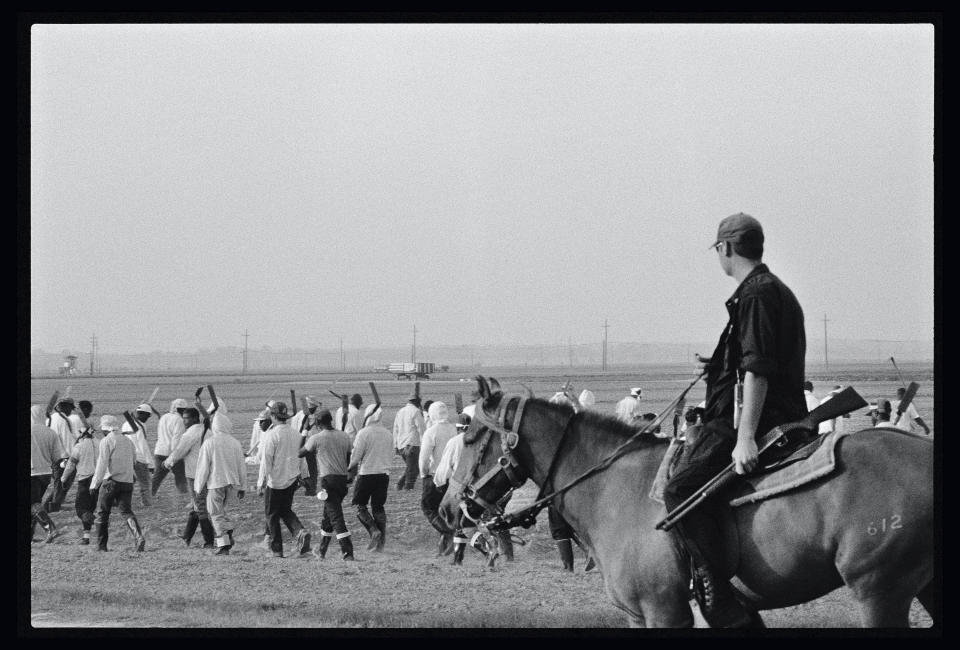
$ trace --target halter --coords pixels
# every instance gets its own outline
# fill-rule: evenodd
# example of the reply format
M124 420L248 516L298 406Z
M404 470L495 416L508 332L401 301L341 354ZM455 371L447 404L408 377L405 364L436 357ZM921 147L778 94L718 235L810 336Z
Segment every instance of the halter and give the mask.
M529 477L529 473L518 463L514 451L519 441L519 434L524 408L527 402L527 397L511 397L501 401L493 418L488 416L478 407L475 417L479 425L486 430L469 477L475 477L480 463L492 438L492 432L497 432L500 437L501 455L494 466L478 479L464 486L460 495L462 512L467 518L475 523L481 523L469 514L468 503L473 503L500 520L504 515L503 506L515 489L521 487ZM492 499L486 499L479 493L501 474L505 476L510 486L504 494ZM548 484L559 449L565 437L575 413L571 413L563 426L563 433L552 452L544 486ZM506 421L508 412L513 401L517 403L510 427ZM527 527L533 523L535 516L534 512L532 516L527 518Z

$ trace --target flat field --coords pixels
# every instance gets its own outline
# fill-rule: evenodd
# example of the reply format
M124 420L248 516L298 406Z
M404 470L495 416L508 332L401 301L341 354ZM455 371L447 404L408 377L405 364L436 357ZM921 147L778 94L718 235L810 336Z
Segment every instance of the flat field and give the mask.
M118 517L111 518L111 553L97 553L95 545L79 546L80 524L73 511L73 488L60 511L51 516L64 533L51 544L30 543L30 620L34 627L107 627L482 628L625 628L627 619L606 597L599 572L583 573L585 557L577 551L575 573L563 572L544 515L536 527L519 532L527 544L517 547L514 563L499 561L495 570L487 569L481 556L469 549L462 566L450 566L450 557L436 558L436 534L419 511L420 480L413 491L395 490L402 463L396 459L387 500L388 536L383 554L366 551L367 536L347 498L343 508L354 539L357 562L342 562L334 542L326 559L274 558L262 547L263 503L253 491L229 506L237 542L230 556L216 557L199 548L200 534L187 549L176 535L186 518L185 500L174 490L172 476L167 477L153 506L143 507L136 487L133 506L147 537L146 551L137 554ZM317 396L332 411L340 402L327 391L362 393L366 404L372 399L366 382L376 380L387 428L412 391L412 383L373 373L364 375L226 375L32 378L31 403L45 403L53 390L71 385L71 396L94 402L94 416L131 410L159 386L155 407L163 414L174 397L190 398L197 387L211 382L228 406L235 434L246 450L254 417L268 397L289 401L289 391ZM616 402L634 386L642 386L645 411L658 412L693 379L693 366L647 366L606 372L563 369L485 368L483 374L497 377L507 392L521 391L520 382L547 398L569 379L577 392L586 387L595 392L598 409L612 414ZM762 612L767 626L781 628L841 628L858 626L857 609L845 587L804 605ZM837 383L854 386L865 399L893 398L900 381L891 365L864 364L808 373L821 396ZM452 408L457 392L467 401L473 383L469 369L440 374L420 384L423 398L444 401ZM933 428L933 369L928 365L901 365L905 380L922 384L915 403L922 417ZM318 542L321 502L298 491L293 508ZM916 600L911 610L911 627L931 627L931 619ZM511 505L519 507L536 495L532 483L516 495ZM847 419L848 427L865 429L870 423L864 410ZM688 405L702 400L705 388L701 382L688 394ZM146 424L151 450L156 440L156 417ZM250 487L256 480L256 467L247 467ZM284 537L285 552L292 549L291 539Z

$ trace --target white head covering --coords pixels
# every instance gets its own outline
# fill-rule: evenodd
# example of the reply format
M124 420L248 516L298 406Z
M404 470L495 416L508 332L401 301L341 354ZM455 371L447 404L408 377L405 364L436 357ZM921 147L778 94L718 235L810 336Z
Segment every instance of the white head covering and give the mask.
M38 404L31 406L30 410L31 424L34 425L38 424L45 425L46 413L46 406Z
M145 403L143 403L136 407L135 411L144 412L151 414L152 414L152 410L149 404Z
M116 431L120 429L119 422L115 416L111 415L103 415L100 420L99 428L104 431Z
M378 404L371 404L366 407L364 414L368 425L373 423L380 422L382 415L382 408L378 408Z
M631 390L630 394L635 397L640 398L642 394L642 388L640 387L632 387Z
M181 408L187 408L188 404L186 400L181 398L177 398L171 402L169 413L174 413Z
M265 419L271 419L271 410L268 406L259 413L255 419L255 421L261 421Z
M428 410L429 416L432 423L444 422L448 421L449 415L449 411L446 405L443 402L437 401L431 404Z
M318 407L322 406L321 401L312 395L305 396L305 400L307 403L308 408L311 407Z
M596 401L593 392L585 388L580 394L578 400L583 408L588 408L594 406Z

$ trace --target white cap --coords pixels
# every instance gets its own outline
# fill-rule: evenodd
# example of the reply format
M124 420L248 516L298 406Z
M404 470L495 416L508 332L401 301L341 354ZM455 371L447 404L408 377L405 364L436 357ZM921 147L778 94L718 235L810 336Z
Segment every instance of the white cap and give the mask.
M103 415L100 420L99 428L104 431L115 431L119 430L119 423L116 417L112 415Z
M635 397L641 397L642 393L642 388L640 387L632 387L631 390L630 394Z
M152 410L149 404L145 403L141 403L135 410L141 412L152 413Z
M186 400L182 398L178 398L173 400L171 405L173 409L187 408L188 404Z

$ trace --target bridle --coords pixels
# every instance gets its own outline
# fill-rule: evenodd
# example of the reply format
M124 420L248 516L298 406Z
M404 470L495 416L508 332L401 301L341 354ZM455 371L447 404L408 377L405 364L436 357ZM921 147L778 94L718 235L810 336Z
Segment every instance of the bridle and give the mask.
M479 404L474 419L484 429L483 437L472 468L459 496L461 511L466 518L475 523L494 521L502 521L505 516L503 507L515 490L523 485L531 474L517 462L515 450L519 442L519 434L524 408L527 403L528 397L514 396L500 400L493 417L487 415ZM493 437L494 432L498 433L501 453L496 464L481 476L476 479L479 466ZM575 412L568 415L563 425L563 433L552 452L544 486L548 485L555 461ZM479 521L469 513L470 503L485 511ZM536 513L532 512L524 519L525 525L519 521L514 524L528 527L534 522ZM507 421L510 404L516 403L511 423ZM497 486L502 490L499 494L489 495L484 494Z

